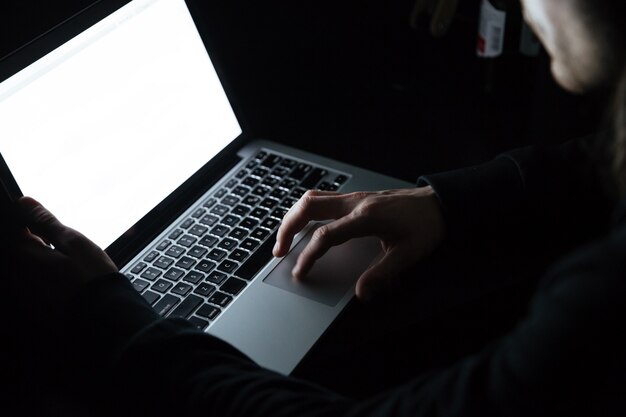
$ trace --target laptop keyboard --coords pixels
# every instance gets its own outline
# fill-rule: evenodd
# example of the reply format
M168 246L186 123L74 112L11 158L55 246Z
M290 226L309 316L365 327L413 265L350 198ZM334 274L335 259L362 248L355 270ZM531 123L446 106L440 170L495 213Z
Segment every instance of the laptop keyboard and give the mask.
M222 186L208 196L172 230L140 258L132 263L123 271L135 287L160 315L187 319L201 329L207 328L242 291L271 258L277 230L281 220L288 210L304 193L307 189L338 190L348 177L340 173L331 172L327 169L266 151L260 151L245 167L223 182Z

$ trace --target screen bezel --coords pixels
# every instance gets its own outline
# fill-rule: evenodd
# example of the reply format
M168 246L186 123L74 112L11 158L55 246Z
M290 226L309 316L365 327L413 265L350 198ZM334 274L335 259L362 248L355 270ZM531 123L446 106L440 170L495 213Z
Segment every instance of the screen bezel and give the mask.
M229 170L240 161L237 152L253 136L242 112L240 104L232 92L219 59L219 52L211 39L211 32L206 20L202 18L199 7L191 0L185 0L204 45L208 52L241 128L243 132L214 157L111 244L105 250L117 265L121 267L131 260L134 255L159 234L177 217L208 190ZM132 1L133 0L115 0L107 1L99 0L4 57L0 59L0 83L71 39L80 33ZM13 201L22 194L16 181L2 160L0 172L0 177L6 197Z

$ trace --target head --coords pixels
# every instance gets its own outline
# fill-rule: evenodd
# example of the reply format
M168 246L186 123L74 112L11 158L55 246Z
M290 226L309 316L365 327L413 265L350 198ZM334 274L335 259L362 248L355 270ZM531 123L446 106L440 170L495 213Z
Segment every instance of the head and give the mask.
M614 187L619 194L626 195L626 0L521 0L525 19L534 30L550 57L551 70L555 80L565 89L573 93L605 92L614 98L609 112L611 117L609 129L613 139L609 148L610 169Z
M626 52L626 26L625 21L626 1L622 0L521 0L525 19L534 30L550 56L552 73L557 82L565 89L572 92L581 93L606 88L613 89L624 65Z

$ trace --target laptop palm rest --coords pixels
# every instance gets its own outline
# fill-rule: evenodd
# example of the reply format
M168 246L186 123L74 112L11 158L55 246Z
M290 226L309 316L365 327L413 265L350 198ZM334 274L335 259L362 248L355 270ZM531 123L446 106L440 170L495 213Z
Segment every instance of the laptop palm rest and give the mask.
M336 305L354 285L359 277L367 268L381 253L381 243L376 237L365 237L354 239L332 248L317 261L305 279L299 280L294 279L291 272L299 255L305 247L315 229L312 229L271 272L263 281L268 284L332 307Z

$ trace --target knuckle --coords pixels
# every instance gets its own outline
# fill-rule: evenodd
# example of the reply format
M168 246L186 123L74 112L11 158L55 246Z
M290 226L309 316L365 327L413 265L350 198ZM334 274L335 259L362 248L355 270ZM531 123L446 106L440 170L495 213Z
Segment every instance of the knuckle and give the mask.
M323 242L329 238L330 229L326 225L322 225L324 226L321 226L315 230L312 236L312 240L319 243Z
M355 208L352 213L354 218L355 217L371 217L373 214L375 210L375 205L368 201L364 201L356 207Z

